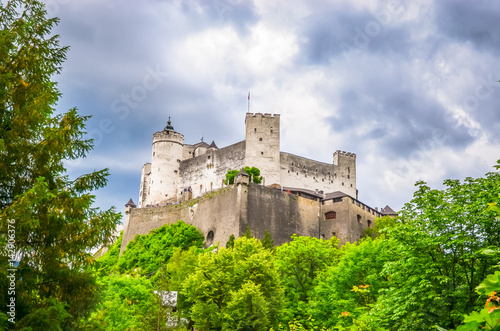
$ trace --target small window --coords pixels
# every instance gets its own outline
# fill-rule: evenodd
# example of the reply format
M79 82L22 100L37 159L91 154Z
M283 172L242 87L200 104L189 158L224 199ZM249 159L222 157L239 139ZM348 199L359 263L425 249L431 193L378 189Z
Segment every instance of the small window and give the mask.
M213 243L214 237L214 233L213 231L209 231L206 238L206 244L207 246L211 246Z
M367 220L367 226L370 227L371 227L372 221L371 220Z
M351 185L350 183L350 187L353 187L352 183Z
M262 141L262 138L259 138L259 141Z
M336 232L332 232L332 235L335 236L336 236Z
M264 152L261 152L261 155L264 155Z
M288 170L288 173L290 173L290 170Z
M344 182L342 182L342 186L344 186Z
M332 211L325 213L325 218L326 220L331 219L336 219L336 213L335 211Z
M350 179L350 175L348 175L347 178Z
M190 152L189 150L189 154L192 154L191 150Z
M258 131L256 130L258 129L254 128L254 132Z
M211 156L209 154L208 158L209 160Z
M155 152L153 152L153 156L155 156Z
M272 128L270 131L271 135L273 132Z
M357 217L358 223L361 223L362 222L362 218L361 215L358 214Z

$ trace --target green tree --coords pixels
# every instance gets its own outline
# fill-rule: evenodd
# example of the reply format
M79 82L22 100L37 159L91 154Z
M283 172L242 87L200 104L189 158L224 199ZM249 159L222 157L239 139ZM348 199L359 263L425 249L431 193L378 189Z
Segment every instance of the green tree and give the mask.
M205 253L199 256L196 272L190 275L184 286L184 293L188 301L192 302L192 313L191 317L195 324L195 329L228 330L267 330L281 318L283 299L283 291L271 252L263 247L258 239L242 237L235 241L233 249L220 248L216 251Z
M234 246L235 236L232 234L226 244L226 248L233 248Z
M260 171L258 168L254 167L248 167L248 166L244 168L246 173L250 176L250 182L257 183L255 184L260 184L262 181L262 176L260 176Z
M104 211L92 207L95 197L90 192L105 186L108 169L97 171L72 179L65 175L64 161L84 157L93 147L93 141L84 139L87 116L80 116L75 109L56 115L54 108L60 96L56 83L50 80L59 73L68 48L59 46L59 37L50 35L52 28L59 22L56 18L48 19L43 3L33 0L13 0L0 4L0 231L0 246L5 247L9 225L15 229L15 240L8 258L6 250L2 250L0 265L5 266L12 257L18 263L16 274L16 327L37 328L44 323L40 319L50 320L51 328L73 329L82 317L86 315L94 305L97 286L94 275L87 271L93 260L88 251L110 241L121 216L111 209ZM0 268L0 288L7 288L6 268ZM7 291L0 291L0 304L5 308L8 300ZM0 320L5 317L5 309L1 308Z
M500 193L500 173L491 173L479 179L466 178L463 183L457 180L445 180L445 190L433 190L423 182L417 182L418 189L411 202L405 205L400 214L400 224L388 231L396 259L384 267L383 275L392 279L392 286L379 297L372 311L382 321L384 326L404 330L411 330L417 324L424 328L430 328L436 325L447 328L455 328L462 322L463 316L480 307L479 296L475 289L484 278L493 271L494 261L481 253L483 249L500 246L500 224L492 211L487 209L488 203L494 200Z
M323 274L314 290L309 307L309 311L316 321L321 321L322 325L329 327L344 327L363 324L363 330L371 329L368 325L375 326L373 319L369 314L371 308L376 301L380 292L389 287L388 278L380 275L385 265L393 260L392 243L384 238L378 238L374 240L367 238L362 240L357 244L347 244L341 247L343 254L338 263L329 267Z
M243 236L249 239L252 238L253 238L253 236L250 229L248 225L247 224L246 230Z
M338 248L339 241L334 237L329 240L318 239L313 237L297 236L294 234L291 242L281 245L276 248L276 266L281 275L281 279L285 289L286 315L285 317L288 322L296 319L306 326L309 315L307 311L312 291L319 281L318 276L328 267L337 263L340 256L340 252Z
M177 223L166 225L152 231L146 235L138 235L128 244L126 249L118 262L120 273L138 273L142 275L150 274L155 272L168 262L177 246L185 250L192 246L201 248L204 244L204 238L200 231L195 227L187 224L182 221L178 221Z
M114 275L101 278L102 286L101 299L95 310L85 324L84 328L88 330L142 330L151 329L152 324L156 327L156 316L157 302L154 295L153 286L150 280L144 277L135 277L127 275Z
M262 240L263 247L270 250L274 250L274 241L271 236L268 230L267 231L266 229L264 238Z
M238 170L228 170L226 174L225 184L227 185L231 185L234 184L234 179L239 172Z

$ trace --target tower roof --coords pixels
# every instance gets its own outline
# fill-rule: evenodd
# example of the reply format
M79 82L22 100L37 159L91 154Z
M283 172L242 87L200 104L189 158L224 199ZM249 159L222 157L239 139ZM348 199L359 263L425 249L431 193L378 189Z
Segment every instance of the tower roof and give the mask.
M213 139L212 143L207 147L210 148L214 148L218 149L218 148L215 143Z
M174 128L171 123L170 117L170 115L167 123L167 125L164 129L164 130L169 131L175 131Z
M381 213L385 215L397 215L397 214L392 208L387 205L385 205L387 206L381 209Z
M126 205L124 206L129 207L136 208L136 206L131 197L130 199Z

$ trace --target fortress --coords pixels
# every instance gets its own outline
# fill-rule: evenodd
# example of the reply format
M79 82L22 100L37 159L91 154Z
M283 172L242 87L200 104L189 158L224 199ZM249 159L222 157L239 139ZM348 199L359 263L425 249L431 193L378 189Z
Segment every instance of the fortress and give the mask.
M197 227L205 236L207 245L217 242L224 245L232 234L238 237L246 231L247 225L257 238L263 238L265 231L269 231L276 245L289 241L292 233L328 239L335 235L341 243L358 241L366 227L372 226L375 217L396 214L388 206L380 211L357 201L356 176L356 154L337 150L334 154L331 165L280 151L280 114L247 113L245 120L246 133L245 140L219 149L213 141L210 145L203 141L193 145L184 144L184 136L175 130L169 118L166 128L153 134L152 156L151 163L146 163L142 169L138 207L130 200L126 207L126 222L121 251L138 234L144 234L163 225L182 220ZM261 184L249 183L248 175L243 171L238 174L233 185L225 185L224 180L228 170L240 170L246 166L259 168L263 179Z

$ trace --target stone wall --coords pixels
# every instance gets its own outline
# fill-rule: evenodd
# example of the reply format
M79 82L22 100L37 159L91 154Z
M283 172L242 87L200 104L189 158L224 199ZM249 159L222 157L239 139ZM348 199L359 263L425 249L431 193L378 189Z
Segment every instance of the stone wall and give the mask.
M223 181L228 170L235 169L241 169L245 164L245 141L240 142L220 149L215 149L211 148L207 150L205 154L184 160L180 164L179 171L180 175L179 182L180 194L190 187L194 197L198 197L209 192L219 189L223 187Z
M213 236L213 243L219 242L225 245L231 234L239 234L239 227L241 211L241 193L242 185L232 185L217 191L212 192L200 198L190 200L180 204L174 204L155 207L137 208L131 209L127 217L121 248L122 253L125 249L127 244L131 240L138 234L143 235L166 224L171 224L181 220L198 228L206 238L212 230Z
M261 239L264 237L266 229L270 232L276 246L290 241L290 237L294 234L304 236L319 237L319 202L304 198L276 189L269 188L259 185L252 184L248 186L249 192L246 203L246 213L243 213L240 226L240 234L244 234L248 225L254 237Z
M358 241L363 236L364 230L368 227L373 227L375 218L381 215L370 207L351 197L346 196L339 199L326 200L321 203L321 220L320 224L321 230L320 238L328 239L335 235L340 241L340 245L343 245L347 242L353 243ZM336 219L326 219L326 214L330 212L336 212Z

